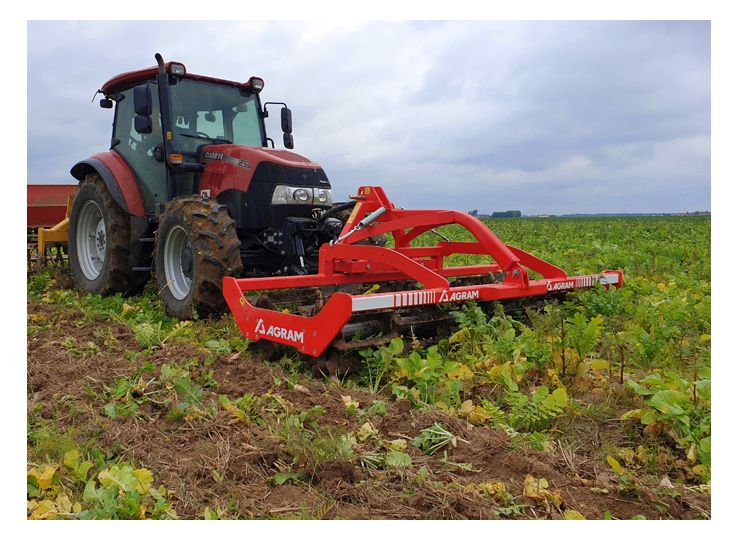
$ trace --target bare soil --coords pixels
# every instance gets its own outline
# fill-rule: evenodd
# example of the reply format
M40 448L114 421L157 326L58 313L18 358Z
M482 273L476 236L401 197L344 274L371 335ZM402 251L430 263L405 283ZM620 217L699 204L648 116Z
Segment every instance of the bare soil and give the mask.
M270 426L235 421L232 415L219 408L215 418L174 423L155 410L138 419L111 419L102 414L104 385L109 385L117 378L132 375L144 359L158 365L205 356L204 350L192 344L173 342L141 358L126 359L125 352L142 350L128 327L101 317L91 321L82 320L78 312L37 302L28 302L28 316L48 327L28 339L27 395L29 415L51 420L60 431L71 433L80 444L90 444L152 470L157 483L167 486L173 506L181 518L202 518L204 507L225 509L227 515L242 518L280 518L289 517L343 519L476 519L513 518L562 518L566 509L576 510L589 519L601 519L607 511L615 518L628 519L640 514L650 519L687 519L708 517L710 497L678 485L667 492L645 485L627 496L619 492L615 474L604 464L562 449L549 452L524 451L512 446L505 432L473 425L457 417L436 411L412 409L407 401L387 402L387 416L371 419L384 438L410 440L438 420L459 438L447 451L447 461L471 464L472 472L443 462L443 450L430 457L408 444L407 452L414 462L410 469L368 470L355 461L327 460L309 471L306 482L276 486L272 479L277 472L288 469L293 459ZM371 393L351 390L317 378L303 377L297 390L275 382L291 375L247 354L222 354L209 366L219 387L207 390L213 400L220 393L236 399L245 393L280 395L298 412L320 404L325 410L318 422L331 428L356 431L358 419L346 416L342 396L349 395L365 407L378 397ZM520 514L499 512L500 503L463 486L498 481L505 482L507 491L529 506ZM551 491L559 490L563 501L559 508L523 497L523 482L528 475L547 479ZM414 477L424 464L429 471L426 481L418 482Z

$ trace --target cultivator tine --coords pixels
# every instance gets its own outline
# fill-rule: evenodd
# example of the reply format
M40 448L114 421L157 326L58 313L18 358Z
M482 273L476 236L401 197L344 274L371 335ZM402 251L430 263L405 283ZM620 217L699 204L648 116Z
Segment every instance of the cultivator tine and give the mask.
M539 298L597 285L621 287L622 272L608 270L601 273L568 277L564 270L522 250L505 244L481 221L465 213L446 210L407 210L394 208L380 187L361 187L356 197L357 203L338 240L321 246L318 274L240 279L225 277L223 288L224 296L244 336L253 340L263 339L295 347L308 356L319 357L330 346L341 351L381 344L398 335L410 333L414 337L441 333L450 323L450 316L439 305L477 301L514 301L526 298ZM279 310L262 299L252 304L245 295L257 292L283 294L287 290L320 290L313 306L298 307L299 315ZM409 242L421 234L447 224L460 224L473 235L477 242L459 242L443 241L433 247L412 247ZM445 267L444 258L458 253L488 255L495 263L475 266ZM394 248L357 244L379 234L391 234L394 239ZM393 290L366 294L359 287L368 283L377 284ZM530 279L528 269L540 275L540 279Z

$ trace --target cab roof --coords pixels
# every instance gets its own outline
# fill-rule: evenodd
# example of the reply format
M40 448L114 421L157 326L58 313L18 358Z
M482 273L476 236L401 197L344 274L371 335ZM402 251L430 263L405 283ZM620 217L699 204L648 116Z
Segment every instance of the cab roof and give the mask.
M101 90L104 95L110 97L119 92L135 86L140 83L152 79L157 75L159 70L157 66L151 67L139 70L126 72L113 77L103 84ZM188 73L185 67L185 74L180 77L196 80L237 87L250 88L249 82L239 82L200 75ZM182 64L179 62L167 62L164 66L169 73L171 64Z

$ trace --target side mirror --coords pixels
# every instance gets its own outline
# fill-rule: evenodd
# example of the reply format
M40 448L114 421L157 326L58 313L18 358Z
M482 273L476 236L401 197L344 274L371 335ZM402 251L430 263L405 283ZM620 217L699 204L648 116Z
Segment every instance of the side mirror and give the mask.
M288 107L281 108L281 123L282 131L286 134L292 134L292 116L291 111Z
M113 107L113 101L107 98L104 98L99 101L99 104L101 108L110 109Z
M293 137L291 133L284 133L283 136L283 143L285 148L289 149L293 149L294 147L294 142Z
M141 86L134 88L134 108L136 115L146 116L150 116L152 112L152 106L151 93L148 85L144 86Z
M146 134L150 134L152 131L152 120L150 115L141 115L137 114L134 119L134 128L137 133Z

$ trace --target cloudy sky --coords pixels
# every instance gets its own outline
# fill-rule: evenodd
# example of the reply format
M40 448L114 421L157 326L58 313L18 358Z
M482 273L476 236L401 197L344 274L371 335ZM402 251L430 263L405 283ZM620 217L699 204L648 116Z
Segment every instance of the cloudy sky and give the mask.
M361 185L382 185L396 204L406 207L494 210L519 209L526 213L694 211L710 208L710 27L709 22L474 22L392 22L351 24L288 22L29 22L28 26L28 183L70 182L69 169L76 161L109 147L112 113L89 102L95 90L116 73L154 65L153 52L184 62L189 71L240 81L257 74L266 80L265 99L288 102L293 111L296 151L322 164L341 200ZM277 114L269 132L279 142Z

